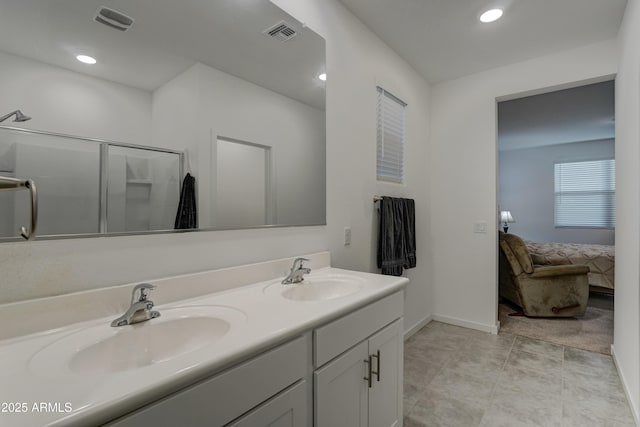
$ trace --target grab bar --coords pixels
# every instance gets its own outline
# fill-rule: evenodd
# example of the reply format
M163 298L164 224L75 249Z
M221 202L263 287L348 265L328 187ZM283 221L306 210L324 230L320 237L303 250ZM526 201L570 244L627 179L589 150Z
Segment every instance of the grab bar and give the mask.
M23 225L20 229L21 235L25 240L33 240L36 235L38 208L36 186L34 181L29 179L25 180L17 179L18 178L4 177L0 176L0 191L7 190L19 190L25 188L30 191L31 217L31 226L28 231Z

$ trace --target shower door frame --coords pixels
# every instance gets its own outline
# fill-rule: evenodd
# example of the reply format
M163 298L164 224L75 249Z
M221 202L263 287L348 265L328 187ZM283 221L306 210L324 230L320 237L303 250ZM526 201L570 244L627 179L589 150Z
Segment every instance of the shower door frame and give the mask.
M0 130L7 130L22 133L57 137L98 144L99 148L99 210L98 233L65 234L37 236L37 238L43 240L76 238L83 237L95 237L124 235L151 234L174 232L183 232L186 230L144 230L128 232L108 232L107 209L108 179L108 148L111 146L145 150L170 154L174 154L179 156L179 175L181 180L184 175L184 151L127 143L95 138L31 129L27 129L11 126L4 126L0 125ZM21 241L21 237L0 237L0 242L13 241Z

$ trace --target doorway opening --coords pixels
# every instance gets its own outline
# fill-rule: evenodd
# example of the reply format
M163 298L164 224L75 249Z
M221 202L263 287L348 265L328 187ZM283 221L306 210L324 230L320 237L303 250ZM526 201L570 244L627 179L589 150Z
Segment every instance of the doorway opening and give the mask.
M271 147L234 139L218 137L215 142L216 166L214 179L216 184L212 186L213 214L212 224L226 228L241 228L275 223L275 217L272 193Z
M502 331L578 348L609 354L613 336L615 213L615 144L614 79L498 102L498 211L501 233L499 247L498 317ZM509 252L510 244L523 248L531 262L522 257L523 270L537 269L558 274L536 288L533 271L519 271ZM560 274L563 266L569 266L580 279ZM533 293L522 292L525 281L537 290ZM588 288L575 282L588 282ZM560 285L553 287L547 285L552 281Z

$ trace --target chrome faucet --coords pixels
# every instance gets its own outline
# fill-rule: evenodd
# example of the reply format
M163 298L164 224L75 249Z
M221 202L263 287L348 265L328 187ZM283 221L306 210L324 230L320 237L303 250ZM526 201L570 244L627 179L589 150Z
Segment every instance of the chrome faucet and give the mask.
M111 327L117 327L134 324L152 319L160 316L159 311L151 311L155 304L150 300L148 300L148 291L155 289L154 285L146 283L135 285L132 294L132 298L130 307L123 315L111 322ZM138 292L141 294L136 298Z
M303 282L304 278L304 274L309 274L312 270L309 268L303 268L303 263L310 260L305 258L300 257L295 259L292 267L289 274L281 283L284 285Z

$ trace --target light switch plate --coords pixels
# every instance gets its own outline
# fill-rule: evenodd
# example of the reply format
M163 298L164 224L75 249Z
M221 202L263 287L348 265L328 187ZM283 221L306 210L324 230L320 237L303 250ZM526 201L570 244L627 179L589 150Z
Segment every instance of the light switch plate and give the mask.
M473 229L474 233L486 234L487 232L487 222L483 221L478 221L473 223Z
M351 228L349 227L344 227L344 245L347 246L351 244Z

